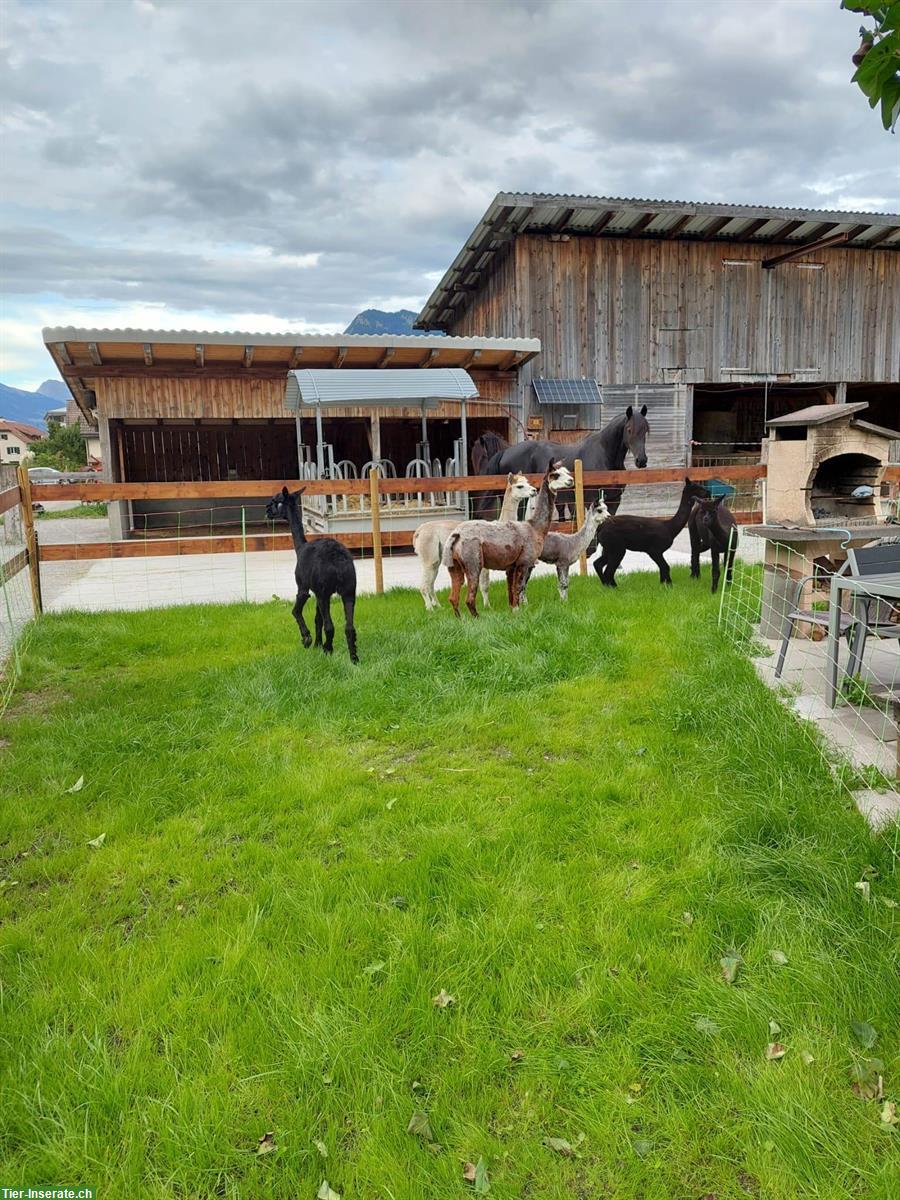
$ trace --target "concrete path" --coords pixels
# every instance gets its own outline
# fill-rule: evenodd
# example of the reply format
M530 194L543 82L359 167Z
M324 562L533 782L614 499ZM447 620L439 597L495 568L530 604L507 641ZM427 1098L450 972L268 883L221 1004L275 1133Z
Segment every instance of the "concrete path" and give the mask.
M187 604L290 599L296 594L293 575L295 560L293 551L213 554L44 563L41 570L45 610L58 612L76 609L87 611L131 610ZM384 558L385 588L405 587L418 589L419 561L412 555ZM374 567L371 559L356 559L359 594L374 592ZM686 565L690 562L689 539L685 530L666 555L670 565ZM657 569L644 554L627 553L619 573ZM104 521L74 519L44 523L57 527L86 524L91 526L106 525ZM450 582L443 567L437 581L438 589L446 591ZM759 548L754 540L746 539L746 554L755 557ZM535 574L554 573L554 567L540 563ZM102 536L74 537L71 541L104 540ZM708 565L704 566L704 575L708 579Z

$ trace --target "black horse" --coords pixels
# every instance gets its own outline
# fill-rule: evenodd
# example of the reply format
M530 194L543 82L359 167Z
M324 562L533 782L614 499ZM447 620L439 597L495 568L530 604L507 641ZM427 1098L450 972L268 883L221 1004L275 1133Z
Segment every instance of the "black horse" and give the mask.
M566 444L542 440L521 442L500 451L485 462L480 473L494 475L521 472L527 474L544 474L552 462L560 462L574 473L574 460L581 458L584 472L624 470L626 454L631 453L638 468L647 467L646 440L650 427L646 419L647 409L646 404L636 413L630 404L625 412L579 442ZM603 497L611 515L619 508L624 487L603 488ZM585 488L585 505L598 501L600 488ZM557 504L574 504L574 493L558 492Z

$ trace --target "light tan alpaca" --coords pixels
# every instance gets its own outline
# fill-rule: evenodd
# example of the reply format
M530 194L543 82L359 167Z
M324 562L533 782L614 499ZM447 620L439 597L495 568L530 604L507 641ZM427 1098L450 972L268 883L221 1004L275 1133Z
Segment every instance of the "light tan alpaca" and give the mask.
M434 584L441 562L444 546L449 535L462 525L459 521L448 519L427 521L417 528L413 538L413 546L422 568L420 590L427 610L437 609L438 605L434 589ZM498 521L508 522L516 519L520 502L535 497L538 490L521 474L510 472ZM488 591L490 573L486 568L481 574L479 585L484 606L489 608Z

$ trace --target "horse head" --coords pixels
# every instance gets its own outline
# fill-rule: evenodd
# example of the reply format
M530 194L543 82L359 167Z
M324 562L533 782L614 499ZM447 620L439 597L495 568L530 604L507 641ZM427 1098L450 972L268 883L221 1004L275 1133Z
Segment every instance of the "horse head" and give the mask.
M647 409L646 403L637 413L630 404L626 410L626 420L623 433L623 437L627 450L631 452L638 468L646 468L648 462L645 445L646 438L649 433L650 428L646 419Z

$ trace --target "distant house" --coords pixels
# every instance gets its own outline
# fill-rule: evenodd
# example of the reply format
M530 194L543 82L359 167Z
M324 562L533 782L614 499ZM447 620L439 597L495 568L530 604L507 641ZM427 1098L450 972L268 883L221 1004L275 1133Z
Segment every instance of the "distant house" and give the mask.
M44 435L41 430L33 426L19 422L7 420L0 418L0 464L18 465L26 461L33 443L42 439Z
M90 423L81 411L74 399L70 399L67 404L65 412L65 425L78 425L85 442L86 460L88 466L98 467L102 461L100 437L98 428Z
M44 420L48 427L54 423L59 425L63 425L67 423L67 414L66 405L45 411L44 416Z

